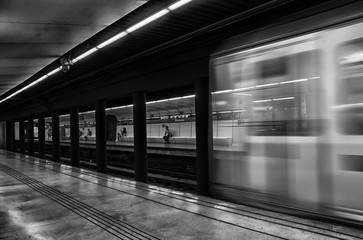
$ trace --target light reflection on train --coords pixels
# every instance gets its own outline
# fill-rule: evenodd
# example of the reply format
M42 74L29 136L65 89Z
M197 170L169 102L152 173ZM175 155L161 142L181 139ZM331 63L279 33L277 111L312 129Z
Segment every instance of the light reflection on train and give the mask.
M211 61L211 72L213 91L213 111L226 113L218 116L219 129L232 135L233 143L231 149L215 149L214 157L211 161L211 189L214 195L242 203L274 205L281 205L354 220L363 221L363 49L363 23L357 23L284 40L251 49L229 50L227 46L222 47L222 51L213 55Z

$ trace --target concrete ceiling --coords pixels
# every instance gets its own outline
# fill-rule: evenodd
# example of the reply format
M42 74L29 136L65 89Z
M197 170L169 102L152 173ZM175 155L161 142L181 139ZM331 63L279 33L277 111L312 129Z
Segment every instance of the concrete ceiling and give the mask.
M76 0L64 0L60 1L44 0L0 0L0 96L6 92L27 79L68 51L127 14L147 2L147 0Z

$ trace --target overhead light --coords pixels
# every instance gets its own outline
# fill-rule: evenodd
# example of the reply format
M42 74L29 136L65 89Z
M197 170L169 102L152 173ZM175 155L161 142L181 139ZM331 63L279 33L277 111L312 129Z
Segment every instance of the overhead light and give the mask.
M154 14L138 23L131 27L126 30L127 33L130 33L136 30L153 21L161 17L170 12L168 9L164 9Z
M293 97L286 97L282 98L274 98L273 101L277 101L286 100L291 100L295 98Z
M233 113L246 112L246 110L242 109L240 110L233 110Z
M63 68L59 67L55 69L47 74L46 74L48 77L58 72Z
M279 83L270 83L272 84L267 84L259 85L255 86L256 88L265 87L279 85Z
M232 113L232 111L219 111L221 112L217 112L220 114Z
M177 98L173 98L167 99L170 101L183 99L180 97L175 97Z
M191 0L181 0L177 2L168 7L169 10L172 11L186 4L187 3L193 1Z
M128 34L128 33L124 31L120 33L111 38L104 42L98 45L97 48L100 49L114 42Z
M268 102L272 101L272 99L264 99L262 100L258 100L252 101L255 103Z
M233 89L227 89L229 90L224 90L212 92L212 94L219 94L233 92Z
M93 48L79 56L73 59L73 63L77 62L82 59L90 55L98 50L97 47L95 47Z
M45 75L35 81L29 84L27 87L28 88L32 86L37 84L38 83L42 81L48 77L48 75Z
M56 69L45 75L41 77L35 81L20 89L3 99L1 101L0 99L0 103L1 103L11 98L27 89L37 84L45 79L49 76L52 75L57 72L61 70L61 68L56 68Z
M299 79L287 81L280 82L280 84L284 84L291 83L301 82L308 81L308 78L302 78L304 79Z
M253 89L256 87L254 86L250 86L252 87L247 87L235 89L233 89L233 92L238 92L248 90Z
M192 98L196 96L194 95L186 95L188 96L183 96L182 99L188 98Z

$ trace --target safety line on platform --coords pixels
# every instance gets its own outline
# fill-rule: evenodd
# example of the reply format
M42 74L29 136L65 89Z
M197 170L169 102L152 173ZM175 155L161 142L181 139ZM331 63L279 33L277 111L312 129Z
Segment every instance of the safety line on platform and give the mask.
M115 218L99 210L76 199L68 195L50 187L13 169L2 164L0 164L0 170L27 185L31 188L61 205L80 216L91 222L120 239L128 239L135 240L133 239L146 240L156 240L160 239L123 221Z

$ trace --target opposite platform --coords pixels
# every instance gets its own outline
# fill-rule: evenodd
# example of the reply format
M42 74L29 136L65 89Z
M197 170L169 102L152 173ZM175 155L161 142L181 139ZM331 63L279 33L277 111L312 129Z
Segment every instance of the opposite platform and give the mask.
M14 153L0 150L0 239L158 239L363 239L363 231L356 229L272 212L181 192L111 176Z

